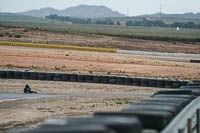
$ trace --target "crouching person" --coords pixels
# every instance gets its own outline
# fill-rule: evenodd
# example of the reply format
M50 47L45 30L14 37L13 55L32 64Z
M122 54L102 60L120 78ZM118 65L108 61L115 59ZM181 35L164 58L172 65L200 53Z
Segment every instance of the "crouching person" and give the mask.
M27 94L28 94L31 93L29 94L34 93L38 93L36 92L31 90L30 86L28 85L26 85L24 89L24 93Z

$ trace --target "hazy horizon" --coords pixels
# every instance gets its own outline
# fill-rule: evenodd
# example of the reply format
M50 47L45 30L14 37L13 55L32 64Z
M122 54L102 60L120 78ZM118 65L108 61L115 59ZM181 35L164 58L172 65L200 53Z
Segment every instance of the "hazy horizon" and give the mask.
M133 16L145 14L151 14L160 12L160 5L162 5L162 11L163 13L172 14L176 13L177 14L191 12L195 13L200 12L200 7L199 9L200 2L199 0L195 0L185 1L179 0L175 1L171 0L153 0L151 1L141 0L140 1L130 0L117 1L111 0L62 0L13 0L1 0L0 3L0 12L7 12L14 13L26 11L34 9L39 9L43 8L50 7L60 10L67 8L76 6L81 5L90 5L105 6L112 9L113 11L117 11L124 14L129 16Z

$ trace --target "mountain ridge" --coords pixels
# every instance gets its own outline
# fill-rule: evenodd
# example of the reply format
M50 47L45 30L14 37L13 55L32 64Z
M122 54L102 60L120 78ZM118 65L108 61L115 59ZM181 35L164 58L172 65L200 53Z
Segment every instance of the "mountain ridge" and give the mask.
M17 13L20 14L35 17L44 17L50 15L55 14L59 16L67 16L81 18L98 18L115 17L125 17L125 15L120 13L116 11L113 11L109 8L105 6L94 6L82 5L78 5L80 6L71 7L61 10L59 10L49 7L38 9L34 9L29 11Z

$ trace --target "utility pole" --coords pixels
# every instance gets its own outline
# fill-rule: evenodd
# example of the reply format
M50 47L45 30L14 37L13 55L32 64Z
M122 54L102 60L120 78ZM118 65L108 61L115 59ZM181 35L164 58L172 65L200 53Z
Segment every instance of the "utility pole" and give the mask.
M160 3L160 13L159 17L161 20L162 12L162 5Z

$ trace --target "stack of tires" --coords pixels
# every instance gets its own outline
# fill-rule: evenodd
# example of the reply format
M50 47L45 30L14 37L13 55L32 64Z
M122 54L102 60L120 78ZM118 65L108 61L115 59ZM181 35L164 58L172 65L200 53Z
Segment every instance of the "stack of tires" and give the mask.
M178 113L186 106L192 101L200 95L200 87L197 89L192 89L185 87L187 88L182 88L175 90L165 90L157 92L148 99L143 100L139 102L135 102L131 103L118 112L96 112L90 117L68 117L64 119L47 120L45 123L38 128L34 129L29 129L17 133L157 133L163 130ZM195 85L190 84L193 86Z
M116 76L95 75L89 75L73 74L45 72L41 72L21 71L1 70L0 71L0 78L15 79L37 80L57 81L61 81L78 82L92 83L109 84L123 85L136 86L150 87L167 88L178 88L182 86L186 86L187 85L189 81L185 80L174 80L159 78L154 78L136 77Z

